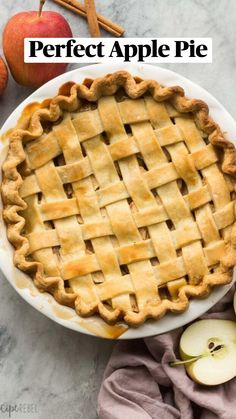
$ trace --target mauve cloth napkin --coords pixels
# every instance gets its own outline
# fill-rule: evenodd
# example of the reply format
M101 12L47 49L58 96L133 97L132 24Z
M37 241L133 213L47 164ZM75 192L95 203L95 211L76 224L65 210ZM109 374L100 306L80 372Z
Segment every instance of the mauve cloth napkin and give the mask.
M173 419L177 418L188 419L236 419L236 378L222 385L210 387L198 385L189 378L183 366L169 367L168 362L178 357L178 343L184 328L180 328L168 333L141 340L120 341L116 345L110 359L104 375L104 380L101 387L98 399L98 411L99 419ZM221 301L201 318L218 318L235 320L235 316L232 303L234 290L234 286Z

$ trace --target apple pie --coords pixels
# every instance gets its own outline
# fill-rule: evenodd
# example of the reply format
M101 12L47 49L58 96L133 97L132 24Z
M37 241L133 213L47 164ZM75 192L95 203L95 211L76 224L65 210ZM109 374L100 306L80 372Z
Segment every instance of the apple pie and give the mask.
M131 326L138 326L148 318L158 319L170 311L176 313L186 311L190 298L207 296L213 286L226 284L232 281L233 267L236 263L235 194L235 147L223 135L219 127L209 116L208 106L200 100L186 98L181 86L164 87L153 80L142 80L122 70L94 80L86 79L83 84L67 83L60 88L57 96L40 104L32 104L25 109L16 127L10 134L9 152L3 166L2 194L4 207L3 216L7 226L8 238L15 248L14 265L31 276L36 286L42 291L50 292L59 303L73 307L80 316L100 315L110 325L122 320Z

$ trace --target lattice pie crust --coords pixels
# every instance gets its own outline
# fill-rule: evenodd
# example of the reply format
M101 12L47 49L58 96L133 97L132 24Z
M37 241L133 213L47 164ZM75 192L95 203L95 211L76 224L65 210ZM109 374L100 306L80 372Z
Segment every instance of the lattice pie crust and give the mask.
M139 325L149 318L159 319L169 310L177 313L186 310L190 297L207 296L212 286L229 283L232 278L232 267L236 264L235 195L235 150L233 145L224 138L217 124L209 117L207 104L199 100L186 98L181 87L162 87L154 80L140 80L122 71L94 80L87 80L82 84L68 83L61 88L58 96L41 104L28 106L10 137L10 147L3 169L2 193L4 205L4 219L7 225L9 241L15 246L14 262L17 267L31 275L38 289L52 293L58 302L73 307L79 315L86 317L98 312L107 323L114 323L121 319L133 326Z

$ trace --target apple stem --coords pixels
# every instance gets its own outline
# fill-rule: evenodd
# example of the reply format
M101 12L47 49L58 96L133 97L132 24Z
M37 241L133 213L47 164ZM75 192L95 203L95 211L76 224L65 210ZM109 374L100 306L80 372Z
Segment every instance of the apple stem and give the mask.
M181 360L177 360L169 363L170 366L173 367L186 364L191 363L200 359L205 356L203 355L199 355L199 356L188 359L183 361Z
M38 16L41 17L42 11L44 5L46 0L40 0L39 11Z

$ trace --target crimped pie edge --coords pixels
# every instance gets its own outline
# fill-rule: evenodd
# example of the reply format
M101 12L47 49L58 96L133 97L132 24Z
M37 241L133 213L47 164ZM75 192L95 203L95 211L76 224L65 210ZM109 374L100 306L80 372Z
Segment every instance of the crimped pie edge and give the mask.
M26 204L19 194L19 190L22 183L22 179L17 169L18 165L25 160L25 155L21 140L26 136L31 139L36 139L44 132L40 121L44 119L55 123L60 117L63 110L72 111L78 109L80 99L85 99L89 101L97 101L101 96L112 95L122 86L125 90L127 95L132 99L139 98L148 92L158 102L169 101L178 111L183 113L192 112L199 128L208 134L209 142L223 151L221 171L235 177L236 173L236 154L234 145L229 141L225 139L218 125L209 116L209 110L207 104L201 100L187 98L184 94L184 90L180 86L163 87L153 80L143 80L134 77L124 71L118 71L93 80L86 80L84 84L68 83L60 88L58 95L44 104L49 108L36 108L23 128L17 128L11 132L8 155L3 165L3 181L1 189L4 207L3 218L7 225L8 240L15 246L14 262L17 267L33 276L34 283L40 290L50 292L59 303L74 307L79 315L91 315L98 312L105 321L112 324L123 318L130 326L139 326L148 318L156 319L164 316L167 311L182 312L188 307L189 300L188 296L200 297L208 294L212 286L230 283L232 278L232 268L236 263L236 224L235 222L231 234L231 240L226 245L226 251L220 263L220 271L210 275L205 275L202 282L198 285L188 285L181 287L178 301L163 300L159 303L149 301L139 313L129 312L125 314L116 309L111 312L101 303L89 307L85 306L81 298L75 294L69 294L64 291L63 281L62 277L44 277L43 267L40 262L25 260L29 246L27 238L21 235L24 224L24 218L18 213L26 208Z

